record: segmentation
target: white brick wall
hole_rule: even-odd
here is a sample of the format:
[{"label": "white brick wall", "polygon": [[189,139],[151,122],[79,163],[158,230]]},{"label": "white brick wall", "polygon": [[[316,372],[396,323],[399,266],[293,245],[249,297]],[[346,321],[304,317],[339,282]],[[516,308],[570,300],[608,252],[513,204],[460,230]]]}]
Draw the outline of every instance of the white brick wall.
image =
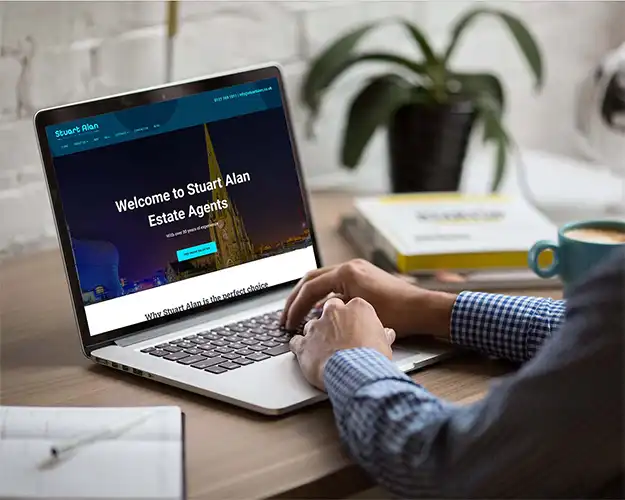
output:
[{"label": "white brick wall", "polygon": [[[160,83],[164,77],[165,2],[159,1],[95,1],[43,2],[0,2],[0,256],[42,246],[52,241],[53,226],[31,125],[32,113],[38,108]],[[354,173],[343,172],[337,163],[345,111],[353,92],[375,68],[362,68],[340,79],[323,108],[316,140],[307,141],[303,133],[305,115],[297,100],[299,85],[309,59],[340,32],[367,21],[398,16],[407,18],[426,28],[438,47],[445,43],[451,20],[473,2],[465,1],[426,2],[333,0],[301,1],[181,1],[181,29],[175,45],[174,77],[184,78],[270,60],[283,63],[308,185],[349,182],[353,188],[384,189],[387,185],[384,134],[379,134],[368,149],[363,165]],[[538,37],[546,57],[548,81],[544,93],[538,97],[533,94],[524,63],[519,59],[514,45],[495,21],[483,20],[470,31],[455,59],[458,68],[479,68],[497,72],[504,78],[509,95],[508,125],[521,145],[574,155],[572,122],[575,84],[594,65],[598,57],[624,39],[625,6],[618,2],[526,1],[493,2],[523,17]],[[404,33],[393,26],[381,29],[366,41],[367,48],[396,50],[409,55],[414,49]]]}]

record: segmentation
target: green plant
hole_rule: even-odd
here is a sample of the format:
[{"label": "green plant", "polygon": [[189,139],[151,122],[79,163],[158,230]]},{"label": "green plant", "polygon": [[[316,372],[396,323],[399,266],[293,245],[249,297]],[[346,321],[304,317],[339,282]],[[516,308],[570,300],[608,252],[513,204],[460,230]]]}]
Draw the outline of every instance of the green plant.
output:
[{"label": "green plant", "polygon": [[483,128],[483,141],[495,144],[495,172],[491,187],[492,191],[498,190],[506,165],[507,150],[512,144],[511,138],[503,126],[502,117],[505,107],[505,94],[500,79],[493,73],[465,73],[453,71],[451,60],[465,31],[479,16],[493,16],[499,19],[509,31],[529,66],[535,81],[535,89],[541,89],[543,82],[543,63],[538,45],[528,30],[520,20],[510,14],[500,10],[488,8],[476,8],[468,11],[455,22],[451,32],[450,42],[444,51],[437,53],[424,35],[415,25],[403,20],[398,21],[409,33],[420,51],[420,59],[412,60],[395,54],[374,52],[358,53],[355,49],[361,39],[380,23],[365,25],[339,38],[314,59],[304,79],[301,90],[301,99],[309,111],[308,134],[313,134],[312,125],[317,117],[323,97],[334,81],[347,70],[360,63],[373,62],[391,63],[396,71],[375,77],[362,88],[351,103],[344,135],[342,150],[342,164],[349,168],[355,168],[359,161],[366,146],[376,129],[388,123],[396,109],[407,104],[441,105],[460,99],[470,101],[476,113],[476,123],[481,121]]}]

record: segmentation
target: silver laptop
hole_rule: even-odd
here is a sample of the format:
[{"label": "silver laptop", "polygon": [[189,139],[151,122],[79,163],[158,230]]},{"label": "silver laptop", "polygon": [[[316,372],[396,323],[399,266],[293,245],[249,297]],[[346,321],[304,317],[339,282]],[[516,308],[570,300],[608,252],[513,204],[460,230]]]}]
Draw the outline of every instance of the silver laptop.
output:
[{"label": "silver laptop", "polygon": [[[279,328],[279,313],[293,285],[307,272],[321,265],[280,71],[274,64],[38,111],[35,124],[83,352],[88,358],[107,366],[267,414],[281,414],[326,398],[306,383],[289,348],[290,333]],[[436,345],[426,349],[397,345],[394,361],[406,372],[441,359],[449,351]]]}]

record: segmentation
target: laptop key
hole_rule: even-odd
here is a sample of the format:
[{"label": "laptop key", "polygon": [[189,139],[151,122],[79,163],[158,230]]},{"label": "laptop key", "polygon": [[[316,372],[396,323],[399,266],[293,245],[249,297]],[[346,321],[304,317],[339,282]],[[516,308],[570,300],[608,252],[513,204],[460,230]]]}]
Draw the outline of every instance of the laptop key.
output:
[{"label": "laptop key", "polygon": [[265,354],[261,352],[255,352],[245,357],[253,361],[261,361],[269,358],[270,357]]},{"label": "laptop key", "polygon": [[200,337],[192,339],[189,341],[195,344],[203,344],[207,342],[207,340],[206,339],[202,337]]},{"label": "laptop key", "polygon": [[247,356],[252,354],[255,352],[245,348],[244,349],[238,350],[237,353],[238,354],[241,356]]},{"label": "laptop key", "polygon": [[255,345],[259,342],[253,339],[245,339],[241,341],[241,343],[246,345],[249,346]]},{"label": "laptop key", "polygon": [[233,349],[223,346],[225,347],[219,347],[215,349],[215,352],[222,353],[229,353],[233,351]]},{"label": "laptop key", "polygon": [[231,336],[235,334],[236,333],[226,328],[217,328],[211,331],[217,335],[223,337]]},{"label": "laptop key", "polygon": [[161,349],[165,347],[171,345],[168,343],[163,343],[155,346],[157,347],[155,348]]},{"label": "laptop key", "polygon": [[222,340],[212,340],[211,343],[214,346],[222,347],[226,345],[226,344],[227,343]]},{"label": "laptop key", "polygon": [[244,332],[239,332],[237,335],[238,338],[247,339],[252,338],[255,336],[251,333],[246,331]]},{"label": "laptop key", "polygon": [[198,355],[204,353],[202,352],[205,352],[200,349],[194,347],[192,348],[188,348],[183,351],[191,355]]},{"label": "laptop key", "polygon": [[149,353],[157,349],[154,347],[147,347],[149,348],[142,349],[141,352],[145,353]]},{"label": "laptop key", "polygon": [[216,347],[209,344],[205,344],[207,345],[200,345],[194,346],[198,349],[202,351],[203,351],[204,354],[202,354],[208,356],[210,352],[214,351],[215,348]]},{"label": "laptop key", "polygon": [[184,352],[175,352],[163,357],[163,359],[171,360],[173,361],[177,361],[183,358],[188,357],[190,355]]},{"label": "laptop key", "polygon": [[259,345],[252,345],[248,347],[250,348],[249,349],[253,351],[263,351],[269,348],[265,347],[267,346]]},{"label": "laptop key", "polygon": [[214,366],[207,368],[205,371],[215,374],[219,374],[224,373],[228,371],[226,368],[222,368],[221,366]]},{"label": "laptop key", "polygon": [[232,361],[228,361],[219,365],[220,367],[225,368],[229,370],[233,370],[241,367],[239,366],[241,365],[231,362]]},{"label": "laptop key", "polygon": [[196,344],[186,341],[178,340],[180,341],[173,341],[171,344],[184,349],[195,347]]},{"label": "laptop key", "polygon": [[164,347],[163,346],[163,350],[173,353],[182,351],[182,348],[169,345]]},{"label": "laptop key", "polygon": [[191,364],[203,361],[207,359],[206,357],[199,355],[194,355],[196,356],[192,356],[178,360],[178,363],[185,365],[191,365]]},{"label": "laptop key", "polygon": [[229,347],[236,350],[245,348],[245,345],[241,343],[237,342],[232,342],[228,344],[228,348]]},{"label": "laptop key", "polygon": [[276,356],[290,351],[290,347],[288,343],[284,344],[273,348],[271,348],[263,352],[272,356]]},{"label": "laptop key", "polygon": [[255,338],[257,340],[263,342],[261,341],[266,341],[270,340],[271,337],[270,337],[266,335],[262,334],[260,335],[256,335]]},{"label": "laptop key", "polygon": [[247,358],[243,357],[244,358],[239,358],[232,360],[236,363],[237,363],[241,365],[248,365],[253,363],[254,361],[251,360]]},{"label": "laptop key", "polygon": [[220,339],[220,336],[215,333],[209,332],[211,333],[206,333],[202,334],[202,337],[208,341],[216,341]]},{"label": "laptop key", "polygon": [[165,356],[169,354],[168,352],[161,349],[156,349],[152,351],[149,354],[153,356],[160,357]]},{"label": "laptop key", "polygon": [[283,343],[285,342],[289,342],[291,338],[291,335],[282,335],[282,336],[274,338],[274,341]]},{"label": "laptop key", "polygon": [[229,360],[235,360],[239,358],[240,356],[236,353],[231,352],[229,353],[225,353],[220,356],[222,357]]},{"label": "laptop key", "polygon": [[212,357],[214,358],[205,359],[201,361],[191,364],[192,367],[199,369],[205,369],[215,365],[217,365],[223,362],[228,361],[220,357]]},{"label": "laptop key", "polygon": [[270,340],[268,341],[266,341],[262,342],[262,345],[270,348],[276,347],[280,345],[280,343]]}]

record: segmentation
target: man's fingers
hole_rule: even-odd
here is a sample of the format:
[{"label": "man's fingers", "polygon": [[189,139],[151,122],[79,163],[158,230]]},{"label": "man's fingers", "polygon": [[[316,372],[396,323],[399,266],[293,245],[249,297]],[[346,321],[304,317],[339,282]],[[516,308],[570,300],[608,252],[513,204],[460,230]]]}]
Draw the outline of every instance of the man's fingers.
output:
[{"label": "man's fingers", "polygon": [[313,307],[315,303],[335,290],[338,286],[336,268],[326,273],[321,274],[311,280],[304,283],[298,291],[288,309],[286,313],[286,326],[287,330],[291,330],[297,327]]},{"label": "man's fingers", "polygon": [[323,305],[322,316],[324,316],[327,312],[331,311],[336,308],[344,305],[344,301],[340,298],[337,296],[333,296],[327,299]]},{"label": "man's fingers", "polygon": [[322,310],[324,305],[326,301],[334,297],[338,298],[344,301],[345,303],[345,299],[343,294],[337,293],[332,292],[327,296],[322,299],[315,304],[314,308],[320,310]]},{"label": "man's fingers", "polygon": [[316,269],[310,272],[299,281],[291,292],[285,304],[281,317],[281,324],[285,324],[287,319],[288,313],[292,304],[300,290],[304,284],[321,275],[329,272],[337,266],[330,266],[327,267]]},{"label": "man's fingers", "polygon": [[303,346],[304,337],[301,335],[296,335],[291,338],[289,345],[290,346],[290,350],[297,356],[301,353]]},{"label": "man's fingers", "polygon": [[392,329],[388,328],[384,328],[385,335],[386,335],[389,346],[393,344],[396,338],[396,332]]},{"label": "man's fingers", "polygon": [[304,326],[302,334],[303,336],[307,336],[314,327],[316,323],[318,323],[319,319],[313,319],[309,321],[304,325]]}]

